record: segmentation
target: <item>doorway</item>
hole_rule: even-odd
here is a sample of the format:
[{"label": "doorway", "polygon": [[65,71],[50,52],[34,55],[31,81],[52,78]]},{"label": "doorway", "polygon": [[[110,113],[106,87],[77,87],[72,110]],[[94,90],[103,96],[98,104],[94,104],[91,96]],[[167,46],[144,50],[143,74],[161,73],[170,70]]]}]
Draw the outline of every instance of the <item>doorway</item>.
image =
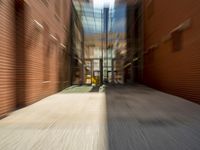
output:
[{"label": "doorway", "polygon": [[88,85],[92,85],[93,84],[97,86],[102,84],[102,63],[101,59],[85,59],[84,64],[84,84]]}]

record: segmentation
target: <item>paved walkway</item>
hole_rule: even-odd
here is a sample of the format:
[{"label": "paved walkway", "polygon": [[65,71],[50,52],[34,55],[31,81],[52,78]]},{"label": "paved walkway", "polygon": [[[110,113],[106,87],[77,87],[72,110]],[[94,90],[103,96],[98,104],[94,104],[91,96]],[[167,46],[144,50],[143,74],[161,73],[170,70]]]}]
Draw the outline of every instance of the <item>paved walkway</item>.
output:
[{"label": "paved walkway", "polygon": [[106,88],[105,92],[95,92],[90,87],[85,87],[89,90],[82,90],[80,91],[69,89],[57,94],[48,97],[32,105],[14,112],[6,118],[0,120],[0,150],[87,150],[200,150],[200,106],[180,98],[163,93],[143,86],[119,86],[115,87],[110,87]]}]

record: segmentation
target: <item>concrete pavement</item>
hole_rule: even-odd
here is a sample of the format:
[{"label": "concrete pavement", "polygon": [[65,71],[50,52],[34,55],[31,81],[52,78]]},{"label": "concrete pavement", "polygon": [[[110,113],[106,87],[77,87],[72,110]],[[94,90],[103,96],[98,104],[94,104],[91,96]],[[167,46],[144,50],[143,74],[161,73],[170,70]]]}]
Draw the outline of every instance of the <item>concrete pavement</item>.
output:
[{"label": "concrete pavement", "polygon": [[88,91],[81,88],[81,93],[75,90],[65,91],[48,97],[32,105],[16,111],[0,121],[0,149],[5,150],[92,150],[200,150],[200,106],[191,102],[185,100],[181,98],[166,94],[141,85],[136,86],[110,86],[106,88],[105,92],[89,92],[93,90],[87,87]]}]

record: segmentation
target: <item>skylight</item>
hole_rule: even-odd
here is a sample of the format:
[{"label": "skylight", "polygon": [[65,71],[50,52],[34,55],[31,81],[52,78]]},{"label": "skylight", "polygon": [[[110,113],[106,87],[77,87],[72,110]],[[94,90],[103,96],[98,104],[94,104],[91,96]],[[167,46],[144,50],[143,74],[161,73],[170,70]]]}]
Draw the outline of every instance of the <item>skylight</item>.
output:
[{"label": "skylight", "polygon": [[100,8],[101,9],[105,7],[113,8],[115,3],[115,0],[93,0],[93,4],[94,8]]}]

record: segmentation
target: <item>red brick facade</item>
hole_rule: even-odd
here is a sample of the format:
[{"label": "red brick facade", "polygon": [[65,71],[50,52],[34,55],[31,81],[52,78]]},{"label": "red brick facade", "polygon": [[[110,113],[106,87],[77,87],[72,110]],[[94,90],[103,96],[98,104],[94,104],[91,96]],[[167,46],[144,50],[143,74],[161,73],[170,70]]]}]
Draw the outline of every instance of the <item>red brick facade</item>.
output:
[{"label": "red brick facade", "polygon": [[31,0],[1,0],[0,3],[0,77],[0,115],[10,112],[18,107],[22,107],[28,105],[37,101],[44,97],[54,93],[62,89],[70,84],[69,68],[70,64],[69,49],[69,36],[68,38],[70,23],[71,1],[69,0],[46,0],[39,0],[35,1]]},{"label": "red brick facade", "polygon": [[187,99],[195,102],[200,103],[200,15],[199,11],[200,9],[200,5],[199,1],[193,0],[176,0],[172,1],[152,0],[145,0],[144,3],[144,29],[145,37],[144,72],[144,82],[148,85],[163,91],[180,96]]}]

